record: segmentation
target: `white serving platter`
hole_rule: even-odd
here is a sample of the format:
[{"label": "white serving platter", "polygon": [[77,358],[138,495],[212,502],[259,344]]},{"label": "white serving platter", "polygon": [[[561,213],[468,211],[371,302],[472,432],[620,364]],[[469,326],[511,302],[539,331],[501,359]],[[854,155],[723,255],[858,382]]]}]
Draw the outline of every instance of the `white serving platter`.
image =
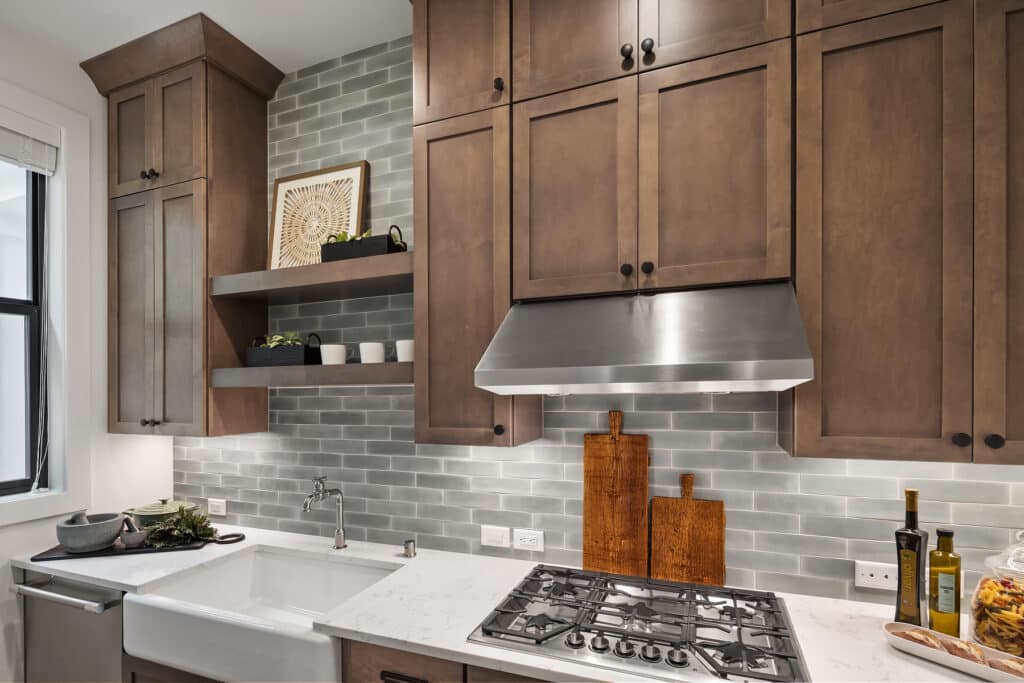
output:
[{"label": "white serving platter", "polygon": [[[955,669],[986,681],[1001,683],[1024,683],[1024,678],[994,668],[985,664],[980,664],[948,653],[945,649],[940,650],[894,635],[899,632],[924,628],[909,624],[897,622],[890,622],[884,625],[885,636],[890,645],[899,650],[931,661],[945,667]],[[977,644],[988,659],[1021,659],[1009,654]],[[947,635],[934,631],[928,631],[940,641],[959,640]]]}]

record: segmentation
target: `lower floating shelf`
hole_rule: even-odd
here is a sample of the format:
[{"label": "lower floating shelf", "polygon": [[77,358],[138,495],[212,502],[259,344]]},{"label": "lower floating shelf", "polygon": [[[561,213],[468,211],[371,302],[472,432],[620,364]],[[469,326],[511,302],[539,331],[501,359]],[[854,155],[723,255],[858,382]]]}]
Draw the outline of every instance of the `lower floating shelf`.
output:
[{"label": "lower floating shelf", "polygon": [[387,362],[376,364],[313,365],[302,365],[267,367],[220,368],[213,370],[211,386],[217,388],[264,387],[342,386],[347,385],[397,385],[413,383],[413,362]]}]

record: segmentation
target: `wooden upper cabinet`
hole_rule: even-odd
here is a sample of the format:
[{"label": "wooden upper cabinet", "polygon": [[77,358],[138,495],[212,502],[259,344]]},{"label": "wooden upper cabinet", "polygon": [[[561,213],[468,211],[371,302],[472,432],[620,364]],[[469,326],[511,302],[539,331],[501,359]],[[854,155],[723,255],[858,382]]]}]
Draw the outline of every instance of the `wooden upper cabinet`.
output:
[{"label": "wooden upper cabinet", "polygon": [[205,176],[206,112],[205,64],[201,60],[149,80],[111,92],[108,103],[109,191],[111,197],[162,187]]},{"label": "wooden upper cabinet", "polygon": [[414,64],[413,97],[413,117],[415,125],[477,111],[509,103],[511,89],[509,0],[414,0],[413,60]]},{"label": "wooden upper cabinet", "polygon": [[790,41],[783,40],[642,74],[639,78],[639,223],[638,238],[639,286],[643,288],[677,287],[789,277],[791,245],[791,72]]},{"label": "wooden upper cabinet", "polygon": [[[815,365],[815,380],[795,388],[793,448],[799,456],[964,461],[971,460],[972,406],[972,15],[971,0],[954,0],[803,36],[797,38],[797,295]],[[953,443],[957,434],[967,436],[967,447]]]},{"label": "wooden upper cabinet", "polygon": [[[637,42],[637,0],[512,0],[512,47],[513,99],[518,101],[635,73],[640,52]],[[623,56],[626,45],[632,55],[628,59]]]},{"label": "wooden upper cabinet", "polygon": [[474,369],[510,306],[509,223],[509,112],[508,106],[414,127],[414,217],[416,238],[414,299],[416,348],[415,371],[415,438],[420,443],[511,445],[540,437],[540,400],[532,397],[502,397],[475,387]]},{"label": "wooden upper cabinet", "polygon": [[632,77],[586,87],[513,105],[513,294],[515,299],[544,298],[632,290],[637,286],[636,242],[637,210],[637,79]]},{"label": "wooden upper cabinet", "polygon": [[[639,0],[638,33],[639,69],[646,70],[770,41],[788,36],[791,30],[791,0],[654,0]],[[643,48],[648,39],[651,50],[646,52]]]},{"label": "wooden upper cabinet", "polygon": [[977,462],[1012,464],[1024,463],[1024,0],[979,0],[976,7],[975,68],[975,324],[974,455]]},{"label": "wooden upper cabinet", "polygon": [[796,0],[796,31],[801,33],[883,15],[935,2],[935,0]]}]

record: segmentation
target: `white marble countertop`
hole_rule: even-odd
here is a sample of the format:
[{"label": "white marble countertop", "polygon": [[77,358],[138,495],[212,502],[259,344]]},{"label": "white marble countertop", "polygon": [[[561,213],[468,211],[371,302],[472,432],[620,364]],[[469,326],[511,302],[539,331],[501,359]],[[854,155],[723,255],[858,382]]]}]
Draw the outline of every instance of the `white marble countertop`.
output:
[{"label": "white marble countertop", "polygon": [[[210,545],[200,550],[32,563],[27,555],[11,560],[14,567],[127,592],[145,593],[175,574],[215,561],[246,548],[262,545],[395,563],[404,566],[323,616],[314,626],[322,633],[529,676],[554,680],[597,680],[630,683],[644,679],[591,667],[469,642],[465,638],[533,566],[534,562],[420,549],[416,558],[406,560],[397,546],[352,541],[344,551],[334,551],[328,538],[220,525],[221,532],[242,531],[248,536],[244,542],[230,545]],[[813,681],[955,681],[975,679],[897,651],[886,644],[880,628],[892,617],[889,606],[788,594],[780,594],[785,600]]]}]

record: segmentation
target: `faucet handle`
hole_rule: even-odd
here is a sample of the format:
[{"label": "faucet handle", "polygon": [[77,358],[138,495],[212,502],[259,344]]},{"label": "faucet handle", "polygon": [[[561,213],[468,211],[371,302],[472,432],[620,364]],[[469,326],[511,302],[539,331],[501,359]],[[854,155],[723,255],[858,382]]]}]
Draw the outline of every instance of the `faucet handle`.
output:
[{"label": "faucet handle", "polygon": [[324,491],[326,487],[325,483],[326,481],[326,476],[318,476],[311,479],[314,484],[314,492],[320,492]]}]

